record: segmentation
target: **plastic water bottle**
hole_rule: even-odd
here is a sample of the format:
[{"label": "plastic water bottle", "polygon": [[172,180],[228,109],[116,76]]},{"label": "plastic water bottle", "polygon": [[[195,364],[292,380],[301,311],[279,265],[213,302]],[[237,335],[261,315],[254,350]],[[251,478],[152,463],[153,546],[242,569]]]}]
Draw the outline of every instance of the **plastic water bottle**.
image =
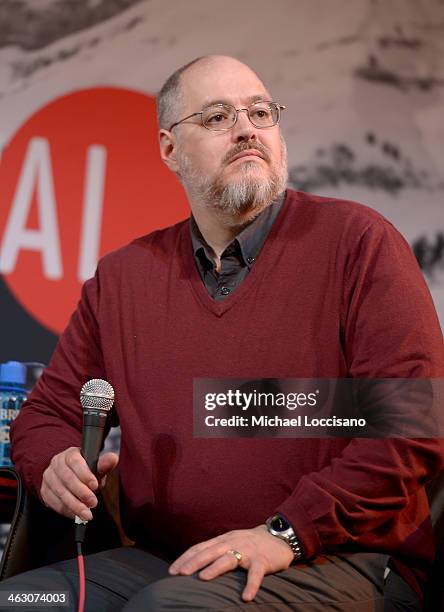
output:
[{"label": "plastic water bottle", "polygon": [[0,365],[0,466],[12,466],[10,455],[10,425],[12,420],[17,416],[22,404],[26,398],[25,384],[26,378],[26,366],[20,362],[14,361],[10,361]]}]

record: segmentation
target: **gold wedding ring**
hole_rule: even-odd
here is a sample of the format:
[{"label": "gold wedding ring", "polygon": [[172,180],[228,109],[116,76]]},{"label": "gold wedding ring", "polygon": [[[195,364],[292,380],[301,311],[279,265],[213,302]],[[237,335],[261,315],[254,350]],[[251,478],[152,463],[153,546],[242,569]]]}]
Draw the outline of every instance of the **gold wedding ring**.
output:
[{"label": "gold wedding ring", "polygon": [[242,555],[239,551],[230,549],[232,550],[227,551],[227,554],[232,554],[236,559],[238,563],[239,564],[242,560]]}]

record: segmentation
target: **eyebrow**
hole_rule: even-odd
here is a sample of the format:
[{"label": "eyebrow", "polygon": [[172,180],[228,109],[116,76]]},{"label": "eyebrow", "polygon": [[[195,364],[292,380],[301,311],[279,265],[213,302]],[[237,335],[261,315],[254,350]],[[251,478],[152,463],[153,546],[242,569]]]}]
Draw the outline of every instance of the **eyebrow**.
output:
[{"label": "eyebrow", "polygon": [[[259,101],[270,101],[271,97],[269,95],[267,91],[263,94],[259,94],[251,96],[246,99],[246,103],[249,105]],[[223,104],[233,106],[233,105],[229,100],[225,99],[213,99],[206,102],[202,107],[203,108],[217,104]]]}]

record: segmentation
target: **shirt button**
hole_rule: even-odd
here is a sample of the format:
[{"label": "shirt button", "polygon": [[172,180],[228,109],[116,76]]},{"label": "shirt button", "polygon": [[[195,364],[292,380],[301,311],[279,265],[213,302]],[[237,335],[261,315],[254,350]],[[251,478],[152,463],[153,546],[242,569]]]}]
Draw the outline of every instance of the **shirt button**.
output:
[{"label": "shirt button", "polygon": [[223,295],[228,295],[230,292],[231,291],[229,287],[225,287],[225,286],[220,289],[220,293]]},{"label": "shirt button", "polygon": [[247,263],[252,264],[255,260],[255,258],[250,256],[251,257],[247,257]]}]

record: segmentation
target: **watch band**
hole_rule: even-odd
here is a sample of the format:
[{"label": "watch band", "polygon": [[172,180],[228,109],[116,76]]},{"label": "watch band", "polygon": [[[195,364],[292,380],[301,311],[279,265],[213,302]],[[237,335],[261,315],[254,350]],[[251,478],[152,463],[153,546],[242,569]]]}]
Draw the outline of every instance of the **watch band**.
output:
[{"label": "watch band", "polygon": [[285,538],[285,540],[288,544],[292,550],[294,554],[295,560],[298,560],[302,558],[303,554],[302,548],[297,537],[295,533],[294,532],[292,536],[291,534],[288,538]]}]

